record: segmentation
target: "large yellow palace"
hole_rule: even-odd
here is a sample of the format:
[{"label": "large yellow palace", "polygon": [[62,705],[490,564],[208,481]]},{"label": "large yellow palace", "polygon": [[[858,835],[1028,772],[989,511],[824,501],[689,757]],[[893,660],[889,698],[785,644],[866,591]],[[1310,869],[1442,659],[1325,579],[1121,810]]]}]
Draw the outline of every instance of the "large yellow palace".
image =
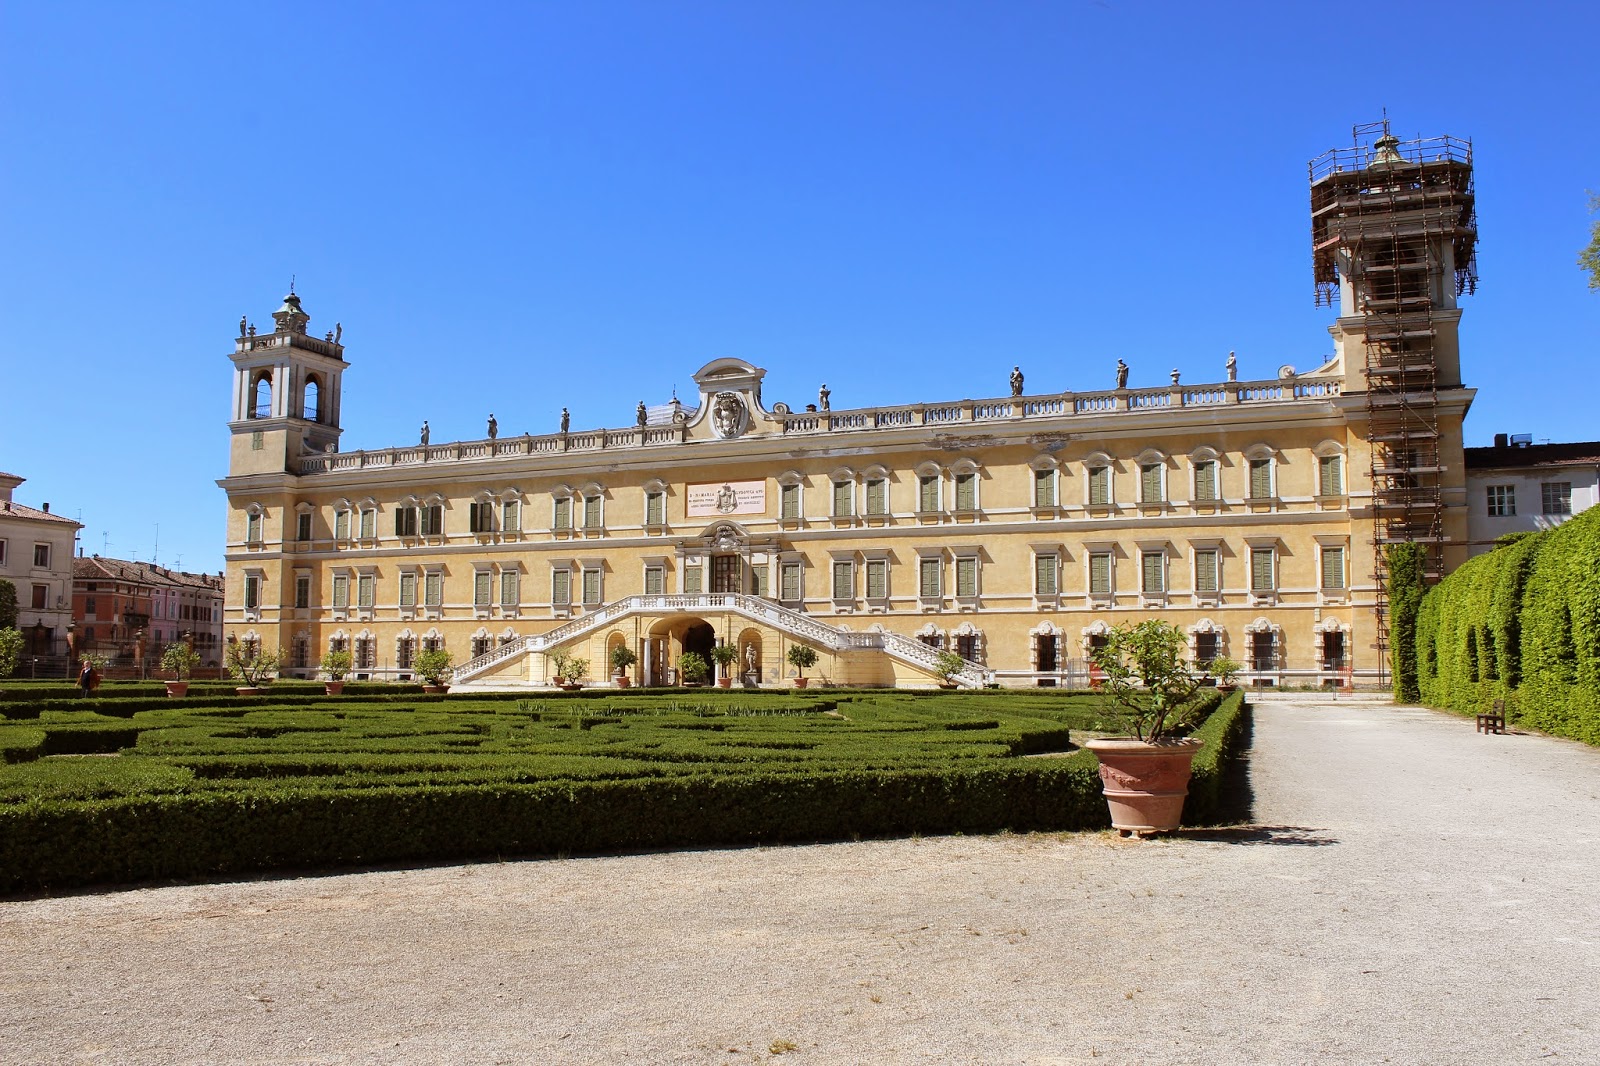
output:
[{"label": "large yellow palace", "polygon": [[682,653],[733,644],[739,682],[780,687],[796,674],[785,653],[796,642],[820,653],[811,676],[836,685],[932,686],[937,650],[954,650],[967,662],[956,683],[1029,687],[1085,684],[1085,652],[1111,625],[1156,615],[1185,629],[1197,660],[1222,655],[1244,662],[1246,684],[1314,684],[1381,675],[1381,546],[1400,539],[1428,542],[1438,570],[1464,558],[1466,501],[1460,427],[1473,393],[1460,385],[1456,297],[1471,280],[1471,163],[1456,141],[1399,143],[1388,136],[1312,167],[1319,279],[1338,302],[1333,358],[1310,372],[1253,380],[1222,382],[1045,394],[1014,394],[982,399],[830,411],[825,395],[804,411],[763,400],[761,367],[721,358],[697,371],[695,400],[638,410],[618,428],[338,452],[344,349],[335,335],[313,337],[298,296],[287,296],[269,335],[242,324],[235,346],[227,558],[227,635],[281,653],[284,674],[313,676],[326,649],[350,650],[357,677],[410,679],[418,651],[441,646],[455,655],[457,686],[546,685],[557,654],[589,659],[593,681],[604,684],[611,648],[624,644],[637,654],[633,684],[673,683]]}]

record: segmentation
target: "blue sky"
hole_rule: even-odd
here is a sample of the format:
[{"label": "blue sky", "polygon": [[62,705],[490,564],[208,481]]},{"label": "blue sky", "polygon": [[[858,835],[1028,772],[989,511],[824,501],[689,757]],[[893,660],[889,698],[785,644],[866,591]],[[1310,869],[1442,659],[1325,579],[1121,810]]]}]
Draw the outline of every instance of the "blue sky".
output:
[{"label": "blue sky", "polygon": [[1464,378],[1480,391],[1468,424],[1469,445],[1506,430],[1557,440],[1600,438],[1592,406],[1600,304],[1574,263],[1589,226],[1585,188],[1600,188],[1594,5],[1393,4],[1353,30],[1336,4],[1063,3],[9,4],[0,7],[0,469],[28,477],[18,499],[82,518],[85,548],[164,563],[221,568],[231,343],[241,313],[266,325],[293,275],[317,334],[343,323],[345,450],[411,442],[425,417],[436,441],[479,438],[491,410],[506,434],[553,431],[562,405],[578,427],[629,425],[636,401],[662,402],[709,359],[736,355],[768,368],[764,398],[802,406],[827,381],[836,407],[1003,394],[1011,365],[1022,365],[1030,392],[1109,387],[1118,357],[1132,365],[1131,385],[1219,379],[1229,349],[1248,378],[1313,367],[1330,351],[1330,313],[1313,305],[1305,163],[1387,109],[1398,135],[1472,137],[1476,151],[1482,284],[1462,319]]}]

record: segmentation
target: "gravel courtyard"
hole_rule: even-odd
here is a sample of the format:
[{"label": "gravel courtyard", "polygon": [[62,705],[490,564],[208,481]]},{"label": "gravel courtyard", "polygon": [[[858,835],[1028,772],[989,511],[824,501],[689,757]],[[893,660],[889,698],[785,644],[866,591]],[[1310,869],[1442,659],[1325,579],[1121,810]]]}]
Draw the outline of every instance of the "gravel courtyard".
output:
[{"label": "gravel courtyard", "polygon": [[1258,704],[1250,767],[1253,825],[1138,843],[1109,834],[966,837],[503,863],[137,890],[0,903],[0,1060],[9,1063],[1387,1063],[1600,1063],[1600,750],[1538,736],[1479,736],[1469,719],[1366,701],[1266,700]]}]

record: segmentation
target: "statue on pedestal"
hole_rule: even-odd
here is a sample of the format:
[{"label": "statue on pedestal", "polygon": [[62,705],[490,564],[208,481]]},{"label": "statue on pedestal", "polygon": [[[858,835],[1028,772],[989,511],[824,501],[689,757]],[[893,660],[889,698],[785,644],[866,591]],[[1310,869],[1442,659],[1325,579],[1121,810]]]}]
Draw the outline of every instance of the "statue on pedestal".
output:
[{"label": "statue on pedestal", "polygon": [[1009,381],[1012,396],[1019,396],[1023,395],[1024,377],[1019,366],[1014,366]]},{"label": "statue on pedestal", "polygon": [[1232,383],[1237,380],[1237,360],[1234,352],[1230,351],[1225,365],[1227,380]]},{"label": "statue on pedestal", "polygon": [[831,393],[824,382],[819,390],[819,399],[818,403],[820,410],[827,411],[831,409]]},{"label": "statue on pedestal", "polygon": [[645,404],[642,400],[637,404],[636,415],[636,423],[638,427],[642,428],[647,426],[648,418],[647,409]]},{"label": "statue on pedestal", "polygon": [[1117,363],[1116,380],[1116,386],[1119,390],[1127,388],[1127,383],[1129,371],[1129,367],[1120,357]]},{"label": "statue on pedestal", "polygon": [[560,432],[565,434],[569,431],[570,421],[570,415],[567,408],[563,407],[560,418]]},{"label": "statue on pedestal", "polygon": [[430,435],[430,429],[428,421],[424,419],[420,431],[420,445],[425,446],[429,445]]},{"label": "statue on pedestal", "polygon": [[492,440],[497,438],[498,430],[498,423],[492,412],[488,418],[487,427],[487,437]]}]

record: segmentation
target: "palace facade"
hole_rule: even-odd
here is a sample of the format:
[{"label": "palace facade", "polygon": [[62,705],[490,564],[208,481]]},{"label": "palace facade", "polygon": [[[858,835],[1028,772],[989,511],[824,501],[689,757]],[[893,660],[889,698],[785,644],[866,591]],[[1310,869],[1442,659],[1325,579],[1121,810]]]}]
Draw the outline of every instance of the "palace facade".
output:
[{"label": "palace facade", "polygon": [[[939,649],[962,656],[958,684],[1026,687],[1086,684],[1086,653],[1111,626],[1153,615],[1181,626],[1198,661],[1224,655],[1243,662],[1245,684],[1314,684],[1383,674],[1382,546],[1400,539],[1428,540],[1442,571],[1465,558],[1467,503],[1460,428],[1473,393],[1460,385],[1455,302],[1471,252],[1462,221],[1407,230],[1409,212],[1438,213],[1430,182],[1458,160],[1384,138],[1336,164],[1312,180],[1320,265],[1340,280],[1332,359],[1304,374],[1285,367],[1272,379],[1076,392],[1004,395],[985,399],[834,410],[765,402],[760,366],[723,358],[699,368],[694,401],[639,409],[614,428],[339,452],[344,348],[335,334],[313,337],[298,296],[287,297],[269,334],[243,324],[235,344],[227,558],[227,637],[281,652],[285,674],[312,676],[327,649],[350,650],[357,677],[410,679],[418,652],[440,646],[455,655],[457,686],[546,685],[557,656],[585,658],[599,683],[615,646],[634,650],[633,684],[672,683],[681,655],[724,643],[737,648],[736,679],[763,687],[789,684],[788,648],[804,643],[821,657],[809,675],[837,685],[933,686]],[[1416,330],[1427,329],[1427,425],[1417,425]],[[1409,412],[1398,423],[1383,399],[1395,386]]]}]

